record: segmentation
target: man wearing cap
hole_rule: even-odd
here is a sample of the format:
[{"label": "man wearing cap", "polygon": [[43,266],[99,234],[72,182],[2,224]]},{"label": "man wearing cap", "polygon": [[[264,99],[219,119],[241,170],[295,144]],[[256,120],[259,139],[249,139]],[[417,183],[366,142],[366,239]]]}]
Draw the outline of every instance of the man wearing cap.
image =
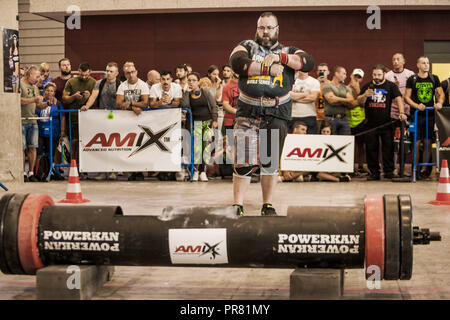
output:
[{"label": "man wearing cap", "polygon": [[279,28],[277,16],[270,12],[265,12],[258,18],[255,39],[242,41],[235,47],[230,56],[230,64],[235,72],[239,74],[238,86],[241,92],[238,99],[234,130],[235,136],[235,159],[233,181],[234,203],[237,215],[244,215],[243,204],[245,192],[250,184],[252,172],[257,168],[261,168],[261,183],[263,198],[263,206],[261,210],[261,216],[276,215],[275,208],[271,205],[272,197],[278,175],[279,161],[287,131],[287,123],[291,118],[292,101],[289,93],[293,87],[295,71],[310,72],[314,67],[314,60],[312,56],[297,48],[284,46],[278,42]]}]

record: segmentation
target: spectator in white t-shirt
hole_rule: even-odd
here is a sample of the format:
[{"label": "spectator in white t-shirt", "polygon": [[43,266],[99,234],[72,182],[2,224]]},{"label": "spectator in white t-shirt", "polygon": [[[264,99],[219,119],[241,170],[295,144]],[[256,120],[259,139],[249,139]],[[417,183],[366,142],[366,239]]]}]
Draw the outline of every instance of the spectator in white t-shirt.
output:
[{"label": "spectator in white t-shirt", "polygon": [[294,124],[298,121],[304,122],[307,126],[308,130],[307,131],[308,134],[317,134],[316,109],[315,103],[320,93],[320,82],[316,79],[301,71],[297,71],[296,78],[293,89],[290,93],[292,101],[292,113],[291,115],[292,119],[289,123],[289,131],[291,132]]},{"label": "spectator in white t-shirt", "polygon": [[[406,62],[404,57],[402,53],[395,53],[392,58],[393,70],[386,73],[386,79],[390,81],[395,83],[398,87],[402,95],[402,100],[404,96],[406,91],[406,84],[407,80],[410,76],[414,75],[414,72],[403,67]],[[391,118],[398,119],[399,115],[399,110],[396,102],[393,101],[391,105]],[[404,102],[404,110],[409,119],[410,113],[410,106]]]},{"label": "spectator in white t-shirt", "polygon": [[[117,92],[116,99],[116,104],[123,110],[132,110],[137,116],[141,114],[142,110],[148,106],[149,90],[147,83],[138,78],[138,72],[134,65],[128,65],[124,67],[124,73],[127,80],[120,85]],[[128,178],[129,181],[144,180],[144,176],[142,172],[133,172]]]},{"label": "spectator in white t-shirt", "polygon": [[170,71],[166,70],[161,72],[161,82],[153,85],[150,90],[150,108],[167,107],[178,107],[180,103],[182,96],[182,91],[181,86],[171,81],[173,81],[172,75]]}]

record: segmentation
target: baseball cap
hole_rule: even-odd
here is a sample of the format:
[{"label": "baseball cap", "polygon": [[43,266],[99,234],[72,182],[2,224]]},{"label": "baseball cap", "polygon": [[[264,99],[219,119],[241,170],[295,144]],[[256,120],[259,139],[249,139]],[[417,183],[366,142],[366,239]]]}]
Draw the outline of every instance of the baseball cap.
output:
[{"label": "baseball cap", "polygon": [[364,73],[362,69],[354,69],[352,73],[354,75],[358,75],[362,78],[364,77]]}]

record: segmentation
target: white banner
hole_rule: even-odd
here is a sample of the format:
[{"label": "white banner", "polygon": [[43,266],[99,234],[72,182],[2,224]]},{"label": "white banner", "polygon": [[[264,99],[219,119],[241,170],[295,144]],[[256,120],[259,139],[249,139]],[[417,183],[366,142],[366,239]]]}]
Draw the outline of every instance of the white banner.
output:
[{"label": "white banner", "polygon": [[214,229],[169,229],[169,244],[170,256],[172,264],[228,264],[227,244],[226,229],[222,228],[216,228]]},{"label": "white banner", "polygon": [[290,134],[286,137],[281,160],[281,170],[286,171],[330,172],[354,172],[354,136],[334,135],[318,135]]},{"label": "white banner", "polygon": [[167,172],[181,170],[181,108],[144,111],[138,116],[132,111],[114,110],[91,110],[79,113],[79,128],[80,140],[79,144],[80,156],[80,172],[107,172],[160,171]]}]

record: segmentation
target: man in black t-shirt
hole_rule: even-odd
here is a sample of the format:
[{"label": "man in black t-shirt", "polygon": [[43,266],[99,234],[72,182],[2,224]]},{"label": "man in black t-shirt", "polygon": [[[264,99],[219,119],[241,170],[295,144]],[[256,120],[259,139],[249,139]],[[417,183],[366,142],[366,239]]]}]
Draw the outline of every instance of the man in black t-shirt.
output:
[{"label": "man in black t-shirt", "polygon": [[396,84],[385,79],[386,70],[383,65],[378,64],[373,67],[372,75],[373,80],[362,87],[358,100],[359,104],[365,106],[366,124],[366,129],[381,127],[366,134],[366,157],[369,169],[371,174],[367,180],[380,180],[380,167],[378,162],[379,156],[379,141],[381,138],[382,148],[382,158],[384,177],[388,179],[393,179],[394,164],[393,125],[391,124],[385,126],[381,126],[391,122],[391,107],[393,100],[397,103],[399,110],[399,120],[403,121],[407,119],[404,110],[404,106],[401,93]]},{"label": "man in black t-shirt", "polygon": [[[437,111],[443,108],[444,96],[438,76],[429,73],[430,67],[429,57],[422,56],[418,58],[417,63],[418,73],[413,75],[408,79],[406,84],[405,101],[407,103],[412,107],[411,116],[414,122],[416,109],[421,110],[418,112],[417,127],[417,143],[426,138],[428,132],[428,139],[427,143],[429,159],[425,160],[427,162],[431,160],[431,147],[432,143],[435,139],[434,134],[434,125],[435,121],[434,110],[428,111],[428,124],[426,120],[426,111],[424,111],[426,107],[434,107]],[[427,177],[430,173],[432,168],[428,167],[424,177]]]},{"label": "man in black t-shirt", "polygon": [[[314,63],[312,56],[294,47],[285,47],[278,42],[279,27],[277,18],[272,12],[265,12],[258,18],[255,40],[248,40],[240,42],[234,49],[230,57],[230,64],[239,77],[238,86],[241,92],[237,103],[237,109],[234,128],[235,138],[235,159],[233,180],[234,196],[234,203],[237,215],[244,215],[243,206],[244,195],[250,183],[252,172],[261,166],[261,182],[264,204],[261,211],[261,215],[277,215],[271,203],[273,190],[277,181],[279,161],[287,131],[287,121],[291,119],[291,110],[292,104],[289,93],[292,89],[296,69],[307,73],[313,69]],[[278,140],[272,142],[272,134],[275,139],[278,133]],[[266,138],[262,138],[265,128],[267,133]],[[240,141],[244,142],[245,146],[240,149]]]}]

